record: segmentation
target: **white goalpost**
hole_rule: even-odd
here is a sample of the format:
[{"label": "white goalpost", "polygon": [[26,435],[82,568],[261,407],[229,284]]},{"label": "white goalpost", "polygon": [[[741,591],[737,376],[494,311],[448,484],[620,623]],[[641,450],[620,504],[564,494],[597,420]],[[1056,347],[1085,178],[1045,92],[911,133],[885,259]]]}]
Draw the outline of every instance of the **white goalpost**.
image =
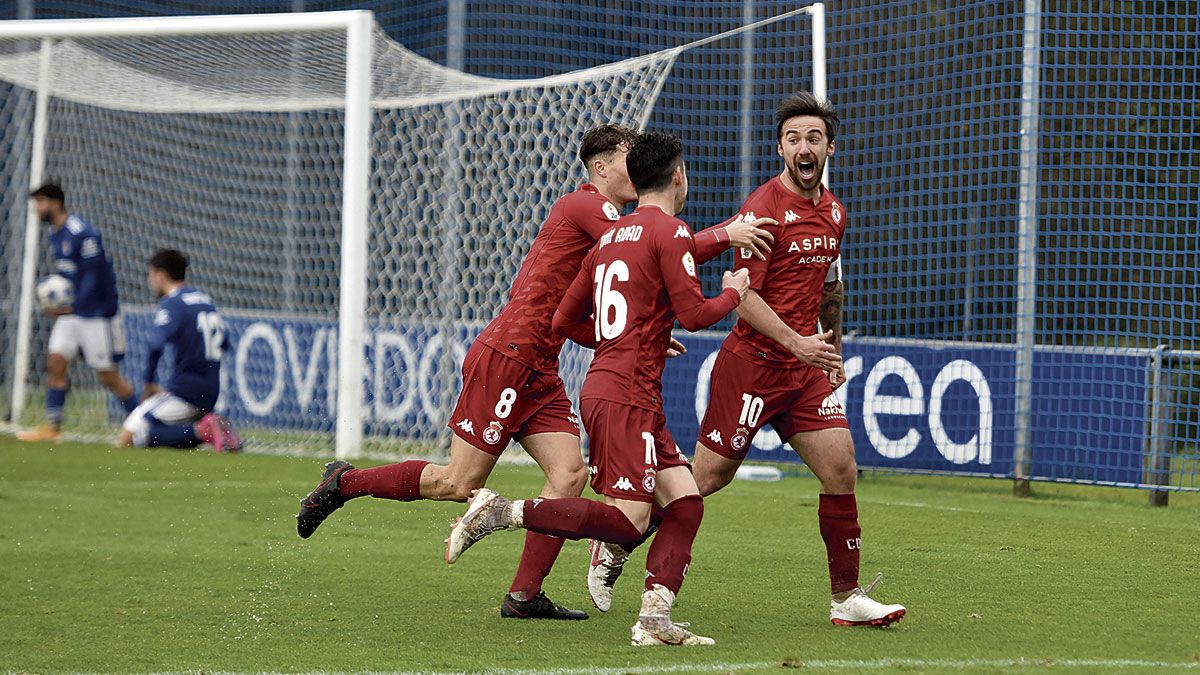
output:
[{"label": "white goalpost", "polygon": [[[583,130],[606,121],[643,128],[680,52],[803,12],[812,16],[817,96],[824,95],[824,7],[819,3],[680,47],[576,72],[531,80],[501,80],[467,75],[421,58],[381,33],[369,11],[253,15],[0,22],[0,116],[14,133],[0,135],[0,152],[29,159],[0,163],[1,202],[10,215],[26,213],[28,189],[50,180],[64,185],[70,211],[83,213],[97,226],[114,261],[130,340],[128,375],[140,372],[154,300],[144,288],[145,262],[155,248],[177,247],[194,260],[190,278],[216,298],[236,344],[224,361],[221,410],[269,445],[334,446],[338,458],[383,452],[421,452],[444,443],[464,346],[503,304],[520,260],[551,203],[583,181],[573,156]],[[0,331],[13,356],[1,369],[12,425],[31,423],[48,325],[36,315],[32,292],[40,270],[46,271],[42,228],[29,211],[20,240],[20,278],[7,286],[9,314]],[[69,426],[85,415],[96,418],[93,436],[105,434],[111,409],[95,383],[82,380],[71,390]],[[590,355],[572,347],[564,353],[563,378],[576,391]]]}]

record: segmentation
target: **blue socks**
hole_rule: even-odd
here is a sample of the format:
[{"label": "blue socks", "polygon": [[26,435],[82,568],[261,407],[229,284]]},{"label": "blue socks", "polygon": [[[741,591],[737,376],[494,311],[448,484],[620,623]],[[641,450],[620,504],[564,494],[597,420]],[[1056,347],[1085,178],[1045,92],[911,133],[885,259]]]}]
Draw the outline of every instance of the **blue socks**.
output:
[{"label": "blue socks", "polygon": [[194,425],[188,424],[168,425],[156,424],[151,427],[148,437],[148,445],[152,447],[164,447],[187,448],[195,447],[201,443],[195,432]]},{"label": "blue socks", "polygon": [[48,388],[46,398],[46,414],[48,423],[56,428],[60,427],[61,425],[67,392],[67,388]]}]

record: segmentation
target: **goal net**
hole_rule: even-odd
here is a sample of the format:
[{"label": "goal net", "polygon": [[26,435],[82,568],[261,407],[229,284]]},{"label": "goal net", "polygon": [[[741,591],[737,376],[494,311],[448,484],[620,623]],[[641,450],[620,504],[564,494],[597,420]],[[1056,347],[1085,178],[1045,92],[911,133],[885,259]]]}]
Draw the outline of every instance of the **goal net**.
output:
[{"label": "goal net", "polygon": [[[155,301],[146,284],[146,260],[159,247],[179,248],[193,261],[188,278],[216,299],[236,345],[225,357],[221,409],[261,445],[329,450],[338,414],[361,416],[365,451],[415,452],[444,445],[466,344],[501,307],[522,257],[552,203],[584,180],[575,155],[583,131],[603,122],[643,126],[677,52],[673,50],[555,77],[515,81],[473,77],[423,60],[375,28],[372,43],[366,257],[344,270],[343,181],[346,165],[347,31],[283,29],[258,16],[260,31],[236,34],[171,34],[172,26],[193,33],[185,19],[163,27],[160,35],[0,39],[0,99],[3,205],[16,239],[25,228],[27,186],[44,177],[65,187],[68,209],[96,224],[114,261],[130,342],[123,370],[138,385]],[[46,340],[52,321],[34,314],[24,362],[18,356],[22,247],[8,244],[3,321],[5,398],[19,425],[37,424],[42,413]],[[361,410],[337,410],[339,327],[349,325],[338,312],[346,276],[355,273],[366,277],[362,341],[365,354]],[[67,430],[109,437],[119,412],[81,362],[73,366]],[[44,169],[22,160],[36,131],[38,87],[49,93],[45,106]],[[574,392],[586,367],[586,353],[568,349],[563,374]],[[36,230],[36,277],[50,272],[45,225]]]}]

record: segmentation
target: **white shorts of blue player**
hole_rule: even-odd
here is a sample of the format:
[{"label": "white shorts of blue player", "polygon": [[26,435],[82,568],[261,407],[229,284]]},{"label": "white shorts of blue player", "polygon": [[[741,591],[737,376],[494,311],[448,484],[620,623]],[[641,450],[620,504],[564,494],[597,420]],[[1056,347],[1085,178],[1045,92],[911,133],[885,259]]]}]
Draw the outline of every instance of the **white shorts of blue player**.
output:
[{"label": "white shorts of blue player", "polygon": [[88,366],[95,370],[111,370],[122,360],[126,347],[126,341],[122,316],[118,313],[115,317],[107,318],[99,317],[95,318],[66,315],[57,318],[51,331],[48,348],[49,353],[61,355],[69,362],[82,353]]},{"label": "white shorts of blue player", "polygon": [[148,398],[130,413],[123,424],[123,429],[131,433],[135,447],[150,447],[150,434],[152,427],[160,425],[171,425],[190,424],[198,421],[204,416],[198,408],[167,391],[162,391]]}]

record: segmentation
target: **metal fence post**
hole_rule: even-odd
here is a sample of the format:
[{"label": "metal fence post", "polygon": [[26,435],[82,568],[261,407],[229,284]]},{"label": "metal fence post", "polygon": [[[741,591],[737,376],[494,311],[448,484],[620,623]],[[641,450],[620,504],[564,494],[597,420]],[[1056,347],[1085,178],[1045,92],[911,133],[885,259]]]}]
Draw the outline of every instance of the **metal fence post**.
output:
[{"label": "metal fence post", "polygon": [[[1147,483],[1152,486],[1161,486],[1165,487],[1170,485],[1171,459],[1169,448],[1170,417],[1169,419],[1171,389],[1168,382],[1168,374],[1164,372],[1164,365],[1167,349],[1166,345],[1157,345],[1151,358],[1151,378],[1149,427],[1149,454]],[[1168,505],[1169,493],[1166,489],[1151,488],[1149,494],[1149,502],[1151,506],[1164,507]]]}]

